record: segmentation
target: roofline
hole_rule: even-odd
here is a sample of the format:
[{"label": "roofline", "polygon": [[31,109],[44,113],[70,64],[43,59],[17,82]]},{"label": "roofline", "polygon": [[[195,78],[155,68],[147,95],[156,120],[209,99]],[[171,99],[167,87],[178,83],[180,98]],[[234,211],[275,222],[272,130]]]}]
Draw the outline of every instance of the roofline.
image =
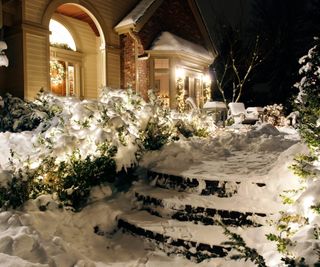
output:
[{"label": "roofline", "polygon": [[201,12],[201,10],[196,0],[188,0],[189,5],[195,17],[197,23],[203,36],[208,49],[215,57],[218,55],[218,51],[212,39],[208,28],[206,23],[205,23],[203,15]]},{"label": "roofline", "polygon": [[[188,3],[191,10],[195,18],[196,22],[205,41],[205,44],[207,48],[214,56],[215,58],[218,54],[217,49],[212,39],[205,21],[198,4],[196,0],[188,0]],[[142,29],[145,24],[159,7],[162,4],[163,0],[155,0],[154,2],[141,18],[135,23],[131,23],[120,27],[115,26],[114,29],[119,35],[127,33],[132,30],[138,32]]]},{"label": "roofline", "polygon": [[[133,23],[129,23],[123,26],[115,26],[114,29],[119,35],[122,34],[127,33],[131,30],[138,32],[142,29],[145,24],[152,16],[159,7],[163,2],[163,0],[155,0],[149,7],[143,15],[143,16],[140,17],[136,23],[132,22]],[[137,6],[137,5],[128,13],[129,15]]]}]

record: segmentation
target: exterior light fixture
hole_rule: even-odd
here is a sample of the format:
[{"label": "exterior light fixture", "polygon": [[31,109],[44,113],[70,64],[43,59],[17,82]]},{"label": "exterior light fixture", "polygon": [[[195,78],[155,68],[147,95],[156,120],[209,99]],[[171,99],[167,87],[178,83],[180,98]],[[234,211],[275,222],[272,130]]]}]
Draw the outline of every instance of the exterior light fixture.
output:
[{"label": "exterior light fixture", "polygon": [[182,68],[177,68],[176,71],[175,75],[176,73],[176,79],[179,80],[180,79],[184,79],[185,75],[185,70]]},{"label": "exterior light fixture", "polygon": [[206,84],[211,84],[211,79],[209,75],[205,75],[203,78],[203,82]]},{"label": "exterior light fixture", "polygon": [[8,67],[9,63],[9,61],[4,51],[5,50],[7,49],[7,45],[4,41],[0,41],[0,67],[3,66]]}]

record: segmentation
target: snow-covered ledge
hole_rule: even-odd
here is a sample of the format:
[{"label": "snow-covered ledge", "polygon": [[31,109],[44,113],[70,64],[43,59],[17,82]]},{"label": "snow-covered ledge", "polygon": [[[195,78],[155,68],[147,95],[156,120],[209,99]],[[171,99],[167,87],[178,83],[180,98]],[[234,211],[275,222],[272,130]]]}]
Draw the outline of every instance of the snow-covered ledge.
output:
[{"label": "snow-covered ledge", "polygon": [[154,55],[176,55],[183,59],[195,62],[202,65],[203,64],[207,66],[211,64],[214,60],[214,56],[210,52],[200,45],[194,43],[177,36],[169,32],[162,32],[159,36],[153,43],[150,49],[145,52]]}]

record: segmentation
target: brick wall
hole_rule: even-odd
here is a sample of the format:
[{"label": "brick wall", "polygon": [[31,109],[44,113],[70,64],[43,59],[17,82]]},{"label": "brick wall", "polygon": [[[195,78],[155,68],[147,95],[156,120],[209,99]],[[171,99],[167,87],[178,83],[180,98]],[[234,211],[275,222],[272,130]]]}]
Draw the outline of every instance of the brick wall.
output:
[{"label": "brick wall", "polygon": [[140,31],[139,35],[142,44],[145,49],[149,48],[155,38],[160,35],[160,33],[164,31],[168,31],[182,38],[203,46],[205,47],[205,45],[201,32],[193,15],[191,8],[186,0],[165,0],[162,4],[156,11],[153,15]]},{"label": "brick wall", "polygon": [[148,89],[150,88],[149,73],[149,60],[139,60],[138,62],[138,66],[139,84],[139,89],[140,93],[146,101],[148,98]]},{"label": "brick wall", "polygon": [[[142,46],[138,35],[131,33],[135,36],[135,40],[130,34],[125,34],[121,35],[121,86],[123,88],[128,88],[128,85],[131,84],[132,88],[140,92],[144,99],[147,99],[147,92],[149,88],[149,60],[139,60],[135,64],[135,50],[136,40],[138,40],[137,47],[138,51],[138,55],[144,54],[144,50]],[[138,86],[136,83],[136,72],[138,72]]]},{"label": "brick wall", "polygon": [[128,88],[129,83],[134,89],[136,85],[135,82],[135,76],[136,72],[135,65],[135,47],[133,38],[128,34],[124,34],[120,36],[121,46],[121,88]]}]

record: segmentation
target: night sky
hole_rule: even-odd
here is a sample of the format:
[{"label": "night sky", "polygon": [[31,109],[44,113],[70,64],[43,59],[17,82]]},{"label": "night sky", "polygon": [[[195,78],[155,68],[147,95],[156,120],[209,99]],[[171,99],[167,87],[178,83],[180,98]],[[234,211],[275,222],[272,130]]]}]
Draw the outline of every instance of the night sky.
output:
[{"label": "night sky", "polygon": [[[314,37],[320,35],[320,0],[228,0],[197,0],[203,16],[204,17],[212,39],[220,55],[211,68],[216,70],[219,77],[219,64],[223,64],[225,55],[228,54],[228,48],[230,43],[235,43],[233,39],[237,39],[237,45],[248,48],[238,53],[240,58],[248,57],[249,47],[259,35],[259,52],[264,61],[256,67],[252,73],[250,80],[245,87],[245,92],[240,100],[251,105],[263,105],[277,103],[283,103],[290,109],[293,98],[296,92],[292,85],[300,79],[298,72],[299,67],[298,59],[307,53],[307,52],[313,45]],[[231,82],[225,86],[230,90]],[[219,93],[214,96],[219,99]]]}]

